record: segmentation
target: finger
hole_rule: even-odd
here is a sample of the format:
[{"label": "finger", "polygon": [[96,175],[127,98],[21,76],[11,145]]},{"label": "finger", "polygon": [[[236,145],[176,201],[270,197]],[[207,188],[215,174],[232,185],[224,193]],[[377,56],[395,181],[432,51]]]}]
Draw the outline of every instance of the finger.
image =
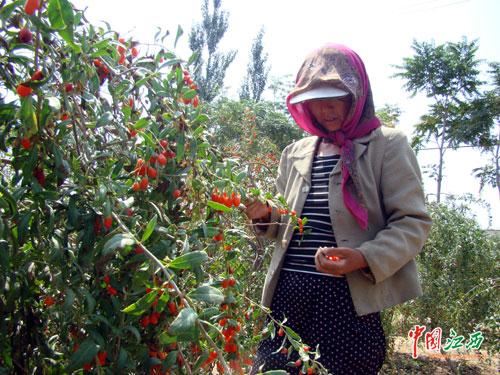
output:
[{"label": "finger", "polygon": [[253,210],[262,212],[263,213],[267,213],[268,211],[268,209],[267,204],[264,203],[258,200],[255,201],[250,203],[249,204],[247,208],[250,210]]},{"label": "finger", "polygon": [[246,207],[247,207],[260,203],[262,203],[256,198],[252,200],[246,200],[243,202]]},{"label": "finger", "polygon": [[321,272],[325,272],[325,262],[326,258],[324,252],[324,248],[320,247],[317,251],[315,255],[315,264],[317,269]]},{"label": "finger", "polygon": [[248,218],[252,220],[254,219],[258,219],[268,217],[269,213],[267,207],[267,205],[259,201],[257,201],[248,205],[248,206],[245,211],[246,214]]},{"label": "finger", "polygon": [[329,247],[327,248],[323,248],[323,252],[327,260],[332,261],[338,261],[342,258],[342,254],[343,252],[338,248],[333,247]]},{"label": "finger", "polygon": [[252,206],[264,204],[261,201],[256,198],[252,200],[248,200],[244,202],[247,203],[244,205],[248,206]]},{"label": "finger", "polygon": [[337,276],[343,274],[342,269],[342,264],[337,261],[333,261],[328,259],[329,255],[327,255],[327,250],[332,248],[319,248],[315,255],[315,263],[316,267],[319,272],[331,274]]}]

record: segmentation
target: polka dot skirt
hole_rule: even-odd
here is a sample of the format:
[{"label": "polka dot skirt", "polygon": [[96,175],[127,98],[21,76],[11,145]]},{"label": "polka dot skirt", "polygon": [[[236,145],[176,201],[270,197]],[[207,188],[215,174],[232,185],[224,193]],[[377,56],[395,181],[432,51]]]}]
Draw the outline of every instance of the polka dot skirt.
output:
[{"label": "polka dot skirt", "polygon": [[[346,278],[333,277],[289,271],[281,271],[280,278],[273,299],[271,308],[273,317],[278,321],[282,321],[284,315],[288,319],[285,324],[294,330],[308,346],[315,349],[318,344],[321,357],[318,361],[333,375],[346,374],[360,375],[369,374],[377,374],[382,366],[385,356],[385,337],[379,313],[375,313],[359,316],[355,312]],[[280,352],[275,353],[283,342],[283,338],[276,335],[274,339],[269,338],[261,341],[258,348],[257,357],[251,374],[273,370],[285,370],[294,375],[298,375],[301,368],[286,366],[286,362],[298,360],[298,355],[295,351],[290,358]]]}]

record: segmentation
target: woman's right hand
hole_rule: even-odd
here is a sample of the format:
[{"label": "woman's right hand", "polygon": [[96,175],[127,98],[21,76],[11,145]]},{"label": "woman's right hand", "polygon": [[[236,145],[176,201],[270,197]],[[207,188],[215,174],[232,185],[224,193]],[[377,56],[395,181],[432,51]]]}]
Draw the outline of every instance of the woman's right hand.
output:
[{"label": "woman's right hand", "polygon": [[262,223],[268,223],[270,220],[270,215],[269,210],[267,204],[262,202],[256,197],[250,196],[243,202],[246,207],[244,211],[247,216],[250,220],[254,220],[258,221]]}]

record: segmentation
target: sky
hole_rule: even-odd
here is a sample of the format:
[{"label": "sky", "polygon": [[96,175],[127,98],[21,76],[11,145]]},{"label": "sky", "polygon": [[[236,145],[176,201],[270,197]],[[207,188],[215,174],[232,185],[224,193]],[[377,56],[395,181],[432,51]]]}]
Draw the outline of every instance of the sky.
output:
[{"label": "sky", "polygon": [[[497,18],[500,13],[500,1],[496,0],[312,0],[254,0],[250,1],[222,0],[222,9],[229,13],[229,28],[220,44],[221,51],[238,50],[237,58],[228,70],[226,78],[227,94],[237,99],[237,90],[246,71],[251,46],[260,28],[264,27],[263,45],[271,68],[270,77],[294,77],[307,54],[326,42],[343,43],[358,53],[363,60],[370,79],[376,107],[380,108],[387,104],[398,105],[403,112],[397,127],[411,137],[414,124],[427,112],[429,101],[422,94],[412,98],[402,89],[403,81],[390,77],[399,71],[393,66],[403,64],[403,57],[413,57],[412,41],[441,43],[461,41],[464,36],[470,41],[477,39],[478,48],[476,58],[500,62],[500,23]],[[189,58],[188,34],[193,24],[201,20],[201,0],[71,0],[77,8],[84,9],[87,18],[94,26],[106,21],[125,38],[132,38],[142,43],[151,43],[159,28],[170,31],[170,35],[163,43],[168,49],[174,50],[174,38],[179,24],[184,31],[174,51],[185,59]],[[500,197],[497,190],[487,186],[479,196],[479,181],[472,176],[472,169],[484,165],[489,158],[470,148],[464,148],[457,151],[449,150],[445,153],[445,176],[442,186],[442,193],[459,195],[469,193],[491,205],[490,213],[482,207],[473,207],[482,228],[500,229]],[[417,156],[424,172],[425,166],[437,160],[437,150],[423,150]],[[436,183],[424,173],[424,189],[432,201],[436,189]],[[147,44],[139,45],[139,51],[147,51]],[[492,215],[491,225],[487,218]]]}]

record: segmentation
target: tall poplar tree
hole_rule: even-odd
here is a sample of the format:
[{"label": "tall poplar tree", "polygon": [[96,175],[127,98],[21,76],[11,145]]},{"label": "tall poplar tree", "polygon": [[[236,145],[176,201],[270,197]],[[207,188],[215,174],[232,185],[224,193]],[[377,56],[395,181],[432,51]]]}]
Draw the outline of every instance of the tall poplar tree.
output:
[{"label": "tall poplar tree", "polygon": [[222,0],[212,0],[213,6],[212,12],[210,12],[209,5],[209,0],[204,0],[202,7],[202,21],[192,26],[189,36],[189,46],[192,51],[198,53],[197,57],[194,62],[194,71],[192,74],[198,86],[200,99],[210,103],[218,94],[223,86],[224,81],[227,69],[234,60],[237,52],[232,50],[227,53],[219,52],[218,45],[228,28],[228,23],[229,13],[221,9]]},{"label": "tall poplar tree", "polygon": [[260,101],[263,92],[267,84],[268,76],[270,69],[266,64],[268,56],[268,54],[264,53],[264,49],[262,41],[264,34],[264,29],[262,26],[253,42],[253,43],[250,53],[250,61],[247,68],[247,74],[242,83],[239,94],[241,100],[252,100],[256,102]]}]

